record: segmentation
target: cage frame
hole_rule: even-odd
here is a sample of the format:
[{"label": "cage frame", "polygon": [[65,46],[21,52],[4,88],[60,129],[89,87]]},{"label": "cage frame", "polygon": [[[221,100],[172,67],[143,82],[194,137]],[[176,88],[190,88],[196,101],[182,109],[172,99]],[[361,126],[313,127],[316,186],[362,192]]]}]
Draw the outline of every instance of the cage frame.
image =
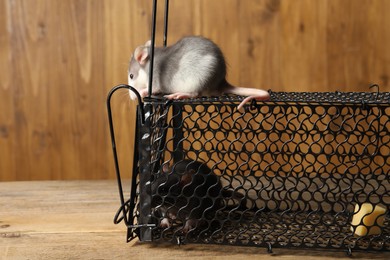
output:
[{"label": "cage frame", "polygon": [[[151,39],[151,59],[148,96],[142,100],[138,92],[131,86],[125,84],[114,87],[109,93],[107,99],[107,106],[114,161],[121,205],[114,219],[114,223],[124,222],[127,227],[127,242],[139,237],[141,241],[150,242],[154,241],[152,231],[157,225],[152,223],[151,206],[152,192],[150,187],[151,173],[156,171],[159,165],[151,163],[151,128],[152,120],[150,116],[153,112],[154,106],[158,105],[173,108],[173,114],[178,115],[175,119],[177,125],[182,119],[182,112],[180,108],[186,105],[218,102],[222,104],[235,104],[241,101],[241,97],[200,98],[189,100],[178,100],[174,101],[152,96],[152,85],[154,53],[156,26],[157,0],[153,0]],[[132,175],[129,199],[125,200],[123,189],[122,178],[120,171],[116,145],[114,125],[111,109],[111,98],[119,89],[126,89],[135,93],[137,97],[138,103],[136,114],[136,128]],[[252,110],[258,109],[263,105],[274,106],[283,105],[336,106],[342,106],[346,105],[356,107],[363,110],[369,110],[373,107],[382,106],[389,106],[390,100],[390,93],[379,92],[379,85],[372,85],[371,88],[376,87],[377,92],[358,92],[359,98],[345,103],[345,97],[358,94],[354,92],[306,92],[307,96],[303,93],[293,92],[271,92],[271,101],[253,101],[247,109]],[[164,30],[163,41],[165,47],[167,44],[169,0],[165,0]],[[349,245],[338,247],[326,246],[322,249],[341,249],[346,251],[348,255],[352,255],[352,250],[362,250]],[[259,244],[267,248],[268,252],[272,252],[272,247],[284,247],[272,241]],[[178,131],[173,141],[175,147],[180,147],[183,132]],[[288,245],[287,248],[314,248],[301,244],[297,246]],[[173,154],[175,161],[183,160],[181,153]],[[175,238],[178,245],[183,244],[184,238],[179,236]],[[160,146],[165,142],[166,132],[160,139]],[[389,251],[389,247],[383,247],[378,251]],[[377,250],[369,247],[368,251]],[[138,194],[137,187],[141,187]],[[390,243],[388,237],[386,243]],[[236,244],[234,243],[221,243],[225,244]],[[288,99],[283,99],[284,95]],[[236,245],[246,245],[238,243]],[[134,213],[138,211],[138,215]]]}]

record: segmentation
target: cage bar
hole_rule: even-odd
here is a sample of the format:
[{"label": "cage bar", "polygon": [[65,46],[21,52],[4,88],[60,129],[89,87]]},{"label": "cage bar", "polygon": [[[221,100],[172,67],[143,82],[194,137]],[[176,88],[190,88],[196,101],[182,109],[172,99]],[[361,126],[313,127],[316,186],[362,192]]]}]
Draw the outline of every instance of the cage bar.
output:
[{"label": "cage bar", "polygon": [[[157,0],[153,0],[152,42],[149,96],[142,101],[139,95],[138,100],[133,172],[130,197],[125,201],[116,153],[115,136],[111,114],[110,101],[112,94],[118,89],[126,87],[137,94],[133,87],[122,85],[114,88],[110,93],[107,102],[111,135],[120,196],[120,207],[115,217],[115,223],[124,222],[128,230],[127,241],[137,237],[142,241],[156,242],[218,244],[265,247],[270,253],[275,247],[296,248],[339,249],[351,254],[353,250],[390,251],[390,229],[389,224],[390,186],[389,182],[390,164],[390,92],[347,92],[270,92],[271,99],[267,101],[255,101],[238,111],[237,106],[244,98],[238,96],[204,97],[175,101],[152,97],[152,76],[155,36]],[[167,41],[169,0],[165,0],[164,47]]]}]

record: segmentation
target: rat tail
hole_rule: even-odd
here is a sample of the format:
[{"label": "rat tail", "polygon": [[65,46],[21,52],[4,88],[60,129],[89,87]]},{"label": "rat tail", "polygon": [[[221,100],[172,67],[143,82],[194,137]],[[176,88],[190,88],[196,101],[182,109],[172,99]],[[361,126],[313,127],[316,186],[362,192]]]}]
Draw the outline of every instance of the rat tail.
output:
[{"label": "rat tail", "polygon": [[253,99],[262,101],[269,100],[270,98],[269,92],[264,90],[253,88],[236,87],[227,82],[225,84],[224,94],[233,94],[241,96],[247,96],[239,105],[237,108],[240,109],[247,103]]}]

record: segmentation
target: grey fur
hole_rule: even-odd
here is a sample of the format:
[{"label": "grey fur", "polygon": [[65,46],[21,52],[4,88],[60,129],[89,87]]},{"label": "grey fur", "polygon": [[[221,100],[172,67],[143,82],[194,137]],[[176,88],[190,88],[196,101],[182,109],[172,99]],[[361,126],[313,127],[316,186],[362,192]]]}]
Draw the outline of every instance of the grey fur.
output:
[{"label": "grey fur", "polygon": [[[239,110],[252,99],[263,100],[269,99],[269,93],[263,90],[251,88],[234,87],[226,81],[226,63],[222,52],[218,46],[209,39],[199,36],[190,36],[183,38],[173,45],[165,48],[155,48],[153,72],[152,91],[152,95],[163,94],[170,94],[165,97],[172,99],[176,99],[201,96],[218,96],[224,94],[233,94],[248,97],[243,100],[238,107]],[[144,44],[146,45],[137,47],[130,61],[128,72],[129,85],[137,89],[143,98],[148,95],[150,56],[150,44]],[[130,92],[132,98],[135,99],[135,95]]]},{"label": "grey fur", "polygon": [[[222,52],[218,46],[207,38],[196,36],[191,36],[183,38],[173,45],[166,47],[156,47],[155,50],[153,72],[153,81],[152,85],[153,89],[153,94],[170,94],[176,92],[178,87],[183,88],[180,92],[186,92],[185,86],[173,86],[173,78],[184,69],[179,66],[181,65],[183,58],[192,54],[197,58],[187,62],[187,65],[190,65],[193,71],[203,70],[198,67],[204,65],[200,60],[206,56],[210,56],[215,57],[216,62],[209,65],[207,72],[209,72],[202,75],[198,83],[198,91],[197,95],[218,94],[217,90],[220,90],[222,86],[226,85],[225,76],[226,78],[226,64]],[[144,70],[146,74],[148,74],[150,63],[150,58],[143,67],[139,64],[133,55],[129,65],[129,69],[128,73],[133,75],[133,79],[136,80],[140,70]]]}]

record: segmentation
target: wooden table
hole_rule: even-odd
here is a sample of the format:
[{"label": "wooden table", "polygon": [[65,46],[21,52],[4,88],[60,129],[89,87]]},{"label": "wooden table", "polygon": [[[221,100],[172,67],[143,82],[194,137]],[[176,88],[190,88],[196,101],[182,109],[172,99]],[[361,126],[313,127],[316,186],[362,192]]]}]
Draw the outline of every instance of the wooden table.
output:
[{"label": "wooden table", "polygon": [[[351,259],[343,252],[335,252],[323,251],[275,249],[273,254],[268,254],[265,248],[239,247],[211,245],[186,245],[182,246],[141,243],[137,241],[126,243],[126,228],[122,222],[118,225],[113,225],[113,217],[119,206],[119,198],[115,181],[36,181],[32,182],[0,182],[0,259],[175,259],[185,258],[190,259],[238,259],[242,258],[281,259]],[[372,253],[354,252],[354,258],[363,259],[390,259],[390,252],[382,253]]]}]

